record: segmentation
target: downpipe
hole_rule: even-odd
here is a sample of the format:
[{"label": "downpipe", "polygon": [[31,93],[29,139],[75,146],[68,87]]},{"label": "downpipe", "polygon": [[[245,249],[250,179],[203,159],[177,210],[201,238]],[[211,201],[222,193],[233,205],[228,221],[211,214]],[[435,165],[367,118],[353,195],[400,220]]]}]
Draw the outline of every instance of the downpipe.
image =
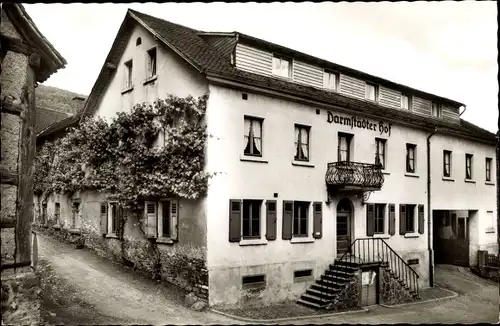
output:
[{"label": "downpipe", "polygon": [[427,140],[427,215],[428,219],[427,223],[428,241],[429,266],[429,277],[430,287],[434,287],[434,259],[433,248],[431,238],[431,221],[432,217],[431,202],[431,178],[430,157],[431,153],[430,152],[430,138],[439,131],[436,126],[434,131],[428,135]]}]

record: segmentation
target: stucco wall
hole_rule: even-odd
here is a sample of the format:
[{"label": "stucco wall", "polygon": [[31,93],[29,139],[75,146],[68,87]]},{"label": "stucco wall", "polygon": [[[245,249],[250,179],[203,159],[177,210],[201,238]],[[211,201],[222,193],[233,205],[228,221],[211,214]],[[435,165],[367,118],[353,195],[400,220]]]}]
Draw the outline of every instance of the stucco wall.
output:
[{"label": "stucco wall", "polygon": [[[379,120],[369,119],[371,123],[377,123],[377,131],[350,127],[328,122],[328,111],[321,108],[319,116],[315,107],[248,92],[248,100],[242,100],[241,91],[211,85],[207,116],[208,132],[216,137],[208,140],[207,155],[207,170],[211,172],[223,172],[210,181],[207,207],[208,211],[208,265],[210,272],[210,301],[215,304],[219,299],[217,289],[228,276],[235,274],[234,269],[239,270],[239,275],[250,274],[252,266],[267,266],[268,283],[281,283],[287,281],[271,281],[275,264],[286,263],[289,267],[286,273],[292,274],[304,257],[308,257],[315,276],[319,276],[336,255],[336,206],[342,196],[333,197],[331,204],[327,204],[325,177],[327,163],[337,161],[338,132],[353,133],[351,160],[357,162],[374,163],[375,151],[375,137],[387,138],[387,165],[383,190],[372,193],[368,203],[396,203],[396,235],[388,236],[388,220],[386,211],[385,236],[386,242],[405,259],[420,258],[420,265],[416,266],[421,276],[421,287],[428,286],[427,221],[427,210],[425,205],[425,233],[409,238],[399,234],[399,204],[426,204],[426,133],[417,130],[392,124],[390,136],[385,133],[381,135],[378,128]],[[229,199],[250,199],[277,200],[277,241],[265,241],[265,209],[262,210],[261,246],[242,246],[228,241],[229,223]],[[282,200],[323,201],[323,239],[312,239],[312,218],[309,222],[309,236],[306,243],[293,243],[289,240],[282,240]],[[264,118],[263,127],[262,163],[241,161],[244,147],[244,115]],[[294,122],[311,126],[310,137],[310,167],[292,165],[294,152]],[[366,237],[366,205],[362,205],[359,197],[350,197],[354,207],[354,238]],[[416,173],[412,176],[405,176],[406,142],[417,144]],[[241,279],[234,278],[235,288],[241,288]],[[352,116],[332,111],[332,115]],[[279,277],[289,277],[284,274]]]},{"label": "stucco wall", "polygon": [[[163,98],[169,93],[182,97],[189,95],[197,97],[206,93],[208,89],[207,83],[203,76],[170,49],[154,40],[151,34],[141,26],[136,25],[131,35],[125,50],[120,60],[114,75],[109,83],[105,93],[96,110],[96,115],[110,119],[118,112],[129,110],[137,103],[147,102],[151,103],[159,97]],[[143,85],[146,79],[147,61],[147,51],[157,45],[157,79],[153,82]],[[125,78],[125,62],[133,59],[133,83],[134,87],[132,91],[122,94]],[[141,45],[136,46],[137,37],[141,37]]]}]

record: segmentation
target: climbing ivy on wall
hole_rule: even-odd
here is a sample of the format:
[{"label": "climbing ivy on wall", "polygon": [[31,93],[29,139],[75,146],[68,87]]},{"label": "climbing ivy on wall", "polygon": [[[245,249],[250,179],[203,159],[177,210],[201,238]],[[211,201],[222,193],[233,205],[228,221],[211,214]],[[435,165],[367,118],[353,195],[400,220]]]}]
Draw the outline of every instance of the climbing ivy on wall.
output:
[{"label": "climbing ivy on wall", "polygon": [[[177,197],[195,200],[206,193],[209,174],[204,172],[204,149],[207,136],[204,120],[208,95],[196,99],[191,96],[185,98],[169,95],[164,99],[157,99],[153,105],[141,104],[134,106],[130,112],[121,112],[109,123],[101,118],[91,118],[84,121],[76,128],[71,128],[65,136],[53,142],[46,142],[38,151],[35,162],[34,190],[36,194],[46,196],[52,193],[73,193],[78,190],[93,189],[105,191],[112,199],[117,200],[125,207],[136,209],[140,207],[141,200],[147,197]],[[160,146],[154,146],[162,132],[165,140]]]}]

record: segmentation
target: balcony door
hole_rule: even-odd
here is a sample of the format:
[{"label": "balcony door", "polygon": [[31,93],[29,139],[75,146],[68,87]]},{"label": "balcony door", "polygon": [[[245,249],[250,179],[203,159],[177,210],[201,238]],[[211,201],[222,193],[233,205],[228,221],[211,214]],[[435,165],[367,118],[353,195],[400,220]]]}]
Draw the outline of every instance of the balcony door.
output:
[{"label": "balcony door", "polygon": [[351,230],[352,208],[352,204],[349,199],[345,198],[339,202],[337,206],[336,223],[336,236],[337,252],[337,256],[341,256],[348,251],[351,240]]}]

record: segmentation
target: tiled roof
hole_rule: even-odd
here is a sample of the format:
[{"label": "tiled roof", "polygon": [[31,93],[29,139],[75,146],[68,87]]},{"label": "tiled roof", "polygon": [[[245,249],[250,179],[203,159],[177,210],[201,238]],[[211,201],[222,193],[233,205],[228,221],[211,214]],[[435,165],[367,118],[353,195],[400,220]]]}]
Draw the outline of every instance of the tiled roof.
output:
[{"label": "tiled roof", "polygon": [[[496,141],[495,135],[461,119],[459,124],[449,123],[431,118],[417,115],[406,111],[387,108],[361,100],[350,98],[339,94],[292,82],[256,74],[236,69],[230,63],[230,55],[240,35],[255,42],[263,42],[277,47],[281,46],[237,33],[206,33],[176,24],[129,9],[106,61],[113,64],[117,63],[126,45],[127,26],[131,19],[137,21],[180,55],[193,66],[208,77],[217,77],[243,84],[271,89],[280,92],[348,109],[368,116],[384,118],[394,121],[407,123],[426,130],[433,130],[437,126],[442,131],[489,142]],[[93,114],[101,95],[112,75],[103,67],[89,98],[85,111],[85,115]]]},{"label": "tiled roof", "polygon": [[35,131],[37,135],[42,131],[46,129],[50,126],[64,119],[69,117],[70,115],[65,113],[41,108],[36,108],[35,127]]}]

